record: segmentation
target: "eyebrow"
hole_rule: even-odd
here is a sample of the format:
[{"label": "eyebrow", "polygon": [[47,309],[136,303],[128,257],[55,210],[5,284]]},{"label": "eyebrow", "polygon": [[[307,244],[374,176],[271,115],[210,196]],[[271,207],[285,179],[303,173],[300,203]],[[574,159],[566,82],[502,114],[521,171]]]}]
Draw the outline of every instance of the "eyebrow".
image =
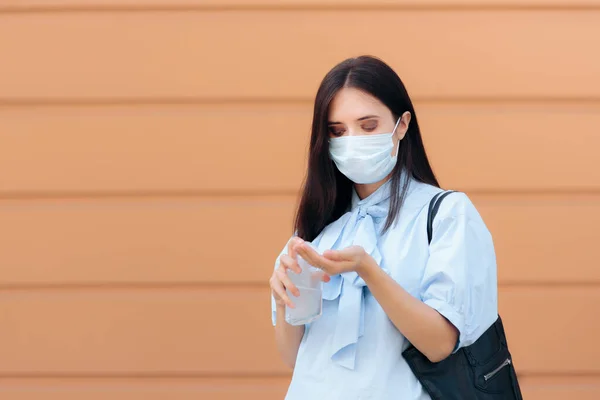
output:
[{"label": "eyebrow", "polygon": [[[375,115],[368,115],[357,119],[357,121],[361,121],[374,118],[380,118],[379,116]],[[342,122],[333,121],[329,121],[328,124],[331,125],[338,124],[342,124]]]}]

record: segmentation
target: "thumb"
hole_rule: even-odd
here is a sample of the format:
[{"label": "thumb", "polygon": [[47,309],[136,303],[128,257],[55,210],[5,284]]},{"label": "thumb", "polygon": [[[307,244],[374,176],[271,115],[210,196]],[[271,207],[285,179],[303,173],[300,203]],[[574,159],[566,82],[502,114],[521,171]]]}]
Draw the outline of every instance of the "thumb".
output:
[{"label": "thumb", "polygon": [[295,249],[296,244],[300,244],[304,241],[300,238],[295,236],[288,242],[288,255],[295,260],[297,259],[297,253]]}]

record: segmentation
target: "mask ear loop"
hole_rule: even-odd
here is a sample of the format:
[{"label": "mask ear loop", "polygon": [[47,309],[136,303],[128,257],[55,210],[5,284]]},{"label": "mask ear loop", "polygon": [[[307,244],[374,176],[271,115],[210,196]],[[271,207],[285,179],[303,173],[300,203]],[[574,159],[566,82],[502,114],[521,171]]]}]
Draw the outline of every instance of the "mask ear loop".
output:
[{"label": "mask ear loop", "polygon": [[398,124],[399,126],[399,122],[400,122],[402,117],[399,117],[392,132],[393,135],[396,131]]},{"label": "mask ear loop", "polygon": [[[392,138],[396,131],[400,121],[402,117],[399,117],[394,128],[392,132]],[[397,157],[399,150],[400,144],[400,140],[398,140],[397,148],[396,150],[396,154],[392,157]]]}]

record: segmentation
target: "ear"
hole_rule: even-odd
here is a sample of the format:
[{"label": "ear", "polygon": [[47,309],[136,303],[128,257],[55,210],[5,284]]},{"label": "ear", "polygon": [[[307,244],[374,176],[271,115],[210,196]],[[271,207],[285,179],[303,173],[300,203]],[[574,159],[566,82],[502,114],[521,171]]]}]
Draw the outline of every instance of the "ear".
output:
[{"label": "ear", "polygon": [[400,142],[403,138],[404,138],[408,130],[411,119],[411,114],[408,110],[402,114],[400,121],[396,130],[396,136]]}]

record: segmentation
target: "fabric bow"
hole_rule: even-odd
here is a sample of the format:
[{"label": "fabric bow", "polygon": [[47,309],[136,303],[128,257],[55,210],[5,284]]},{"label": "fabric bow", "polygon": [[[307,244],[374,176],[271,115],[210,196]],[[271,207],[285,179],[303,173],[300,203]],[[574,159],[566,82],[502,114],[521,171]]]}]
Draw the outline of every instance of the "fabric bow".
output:
[{"label": "fabric bow", "polygon": [[[354,191],[352,209],[327,227],[321,234],[316,247],[321,254],[327,249],[341,249],[354,245],[361,246],[380,266],[382,258],[377,245],[378,237],[376,224],[388,215],[389,207],[389,188],[390,180],[370,196],[360,201]],[[331,355],[333,361],[349,369],[354,369],[357,341],[364,333],[364,288],[366,284],[362,278],[355,272],[346,272],[339,275],[332,276],[330,281],[323,286],[323,300],[334,300],[339,297],[338,315],[332,344]]]}]

